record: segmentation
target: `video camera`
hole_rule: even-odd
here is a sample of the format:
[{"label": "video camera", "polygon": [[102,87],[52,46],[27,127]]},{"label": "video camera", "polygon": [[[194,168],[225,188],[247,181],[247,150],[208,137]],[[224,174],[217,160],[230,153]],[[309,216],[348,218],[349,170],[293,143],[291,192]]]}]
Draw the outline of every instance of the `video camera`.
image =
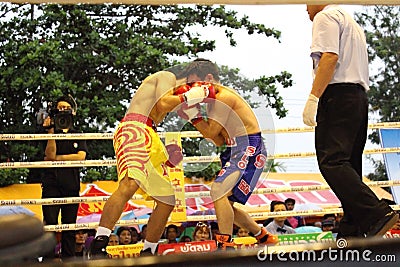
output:
[{"label": "video camera", "polygon": [[55,131],[66,130],[70,130],[73,126],[73,117],[76,113],[77,105],[74,99],[71,95],[66,96],[68,97],[64,96],[59,98],[55,101],[55,105],[56,104],[61,101],[68,102],[71,106],[72,109],[65,110],[61,110],[57,109],[57,106],[53,108],[53,102],[48,102],[46,109],[40,109],[36,114],[37,125],[42,126],[46,118],[49,117],[51,118],[51,122],[49,126],[45,127],[45,129],[49,129],[54,127]]}]

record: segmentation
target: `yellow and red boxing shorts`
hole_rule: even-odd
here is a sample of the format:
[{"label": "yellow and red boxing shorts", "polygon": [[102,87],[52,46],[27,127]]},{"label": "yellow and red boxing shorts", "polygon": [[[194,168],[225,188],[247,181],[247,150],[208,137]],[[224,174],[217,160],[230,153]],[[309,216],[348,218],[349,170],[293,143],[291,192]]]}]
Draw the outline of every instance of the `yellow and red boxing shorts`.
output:
[{"label": "yellow and red boxing shorts", "polygon": [[163,196],[169,196],[174,195],[174,190],[169,180],[167,168],[164,163],[168,160],[168,154],[162,141],[157,133],[153,128],[153,121],[146,116],[134,113],[129,113],[120,122],[114,134],[114,138],[113,142],[116,155],[118,177],[119,181],[126,176],[137,181],[140,187],[145,194],[152,197]]}]

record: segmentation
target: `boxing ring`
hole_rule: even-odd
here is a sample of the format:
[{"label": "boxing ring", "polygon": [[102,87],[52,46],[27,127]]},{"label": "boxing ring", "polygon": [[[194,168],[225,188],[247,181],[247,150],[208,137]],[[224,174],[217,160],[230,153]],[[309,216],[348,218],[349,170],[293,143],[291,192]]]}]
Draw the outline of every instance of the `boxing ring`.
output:
[{"label": "boxing ring", "polygon": [[[310,266],[321,266],[321,262],[329,266],[337,266],[339,260],[340,266],[347,265],[354,265],[360,261],[349,261],[347,257],[341,257],[349,251],[353,254],[357,251],[363,254],[367,249],[377,253],[394,255],[397,262],[400,258],[399,248],[400,239],[392,239],[370,238],[349,240],[344,246],[338,242],[286,245],[280,245],[269,248],[252,248],[233,251],[218,251],[211,254],[204,253],[184,254],[165,257],[149,257],[122,259],[66,262],[62,264],[68,266],[189,266],[202,266],[206,265],[217,266],[243,266],[264,265],[273,262],[274,266],[287,266],[293,264],[297,266],[303,264]],[[153,5],[168,4],[204,4],[208,5],[217,4],[241,5],[292,4],[299,4],[310,3],[321,4],[329,1],[316,1],[288,0],[284,1],[268,0],[245,1],[241,0],[231,0],[217,1],[205,0],[201,1],[195,0],[174,1],[168,0],[111,0],[110,3],[133,4],[149,4]],[[48,161],[26,162],[6,162],[0,163],[0,169],[11,168],[50,168],[104,166],[115,166],[115,160],[86,160],[84,161]],[[113,133],[86,133],[84,134],[29,134],[0,134],[0,141],[46,140],[53,139],[80,139],[84,140],[97,139],[112,140]],[[52,205],[103,202],[107,201],[108,197],[51,198],[45,199],[4,199],[0,197],[0,206],[19,205]],[[250,212],[251,217],[258,220],[283,216],[300,216],[321,215],[329,213],[341,213],[342,209],[338,206],[329,209],[296,211],[274,212]],[[263,188],[256,189],[252,194],[264,194],[294,192],[309,192],[331,189],[326,185],[320,186],[306,186]],[[98,223],[81,223],[80,224],[48,225],[42,227],[46,232],[97,228]],[[314,127],[296,127],[271,130],[263,130],[263,134],[287,134],[313,132]],[[399,5],[399,0],[337,0],[337,4],[374,4]],[[291,153],[269,155],[267,159],[287,159],[315,157],[315,152],[295,152]],[[295,257],[291,260],[278,258],[281,253],[288,255],[292,253],[305,251],[313,251],[317,253],[314,261]],[[82,3],[98,4],[104,2],[104,0],[50,0],[45,3],[71,4]],[[400,147],[387,148],[366,149],[363,154],[400,153]],[[199,156],[201,157],[185,157],[183,163],[219,161],[217,157]],[[383,123],[370,124],[368,129],[395,128],[400,128],[400,122],[387,122]],[[400,180],[391,181],[368,182],[367,185],[371,187],[383,187],[396,186],[400,185]],[[185,221],[203,221],[216,220],[215,215],[202,215],[196,216],[188,215]],[[147,223],[147,219],[136,219],[134,220],[119,220],[115,226]],[[183,198],[209,196],[209,192],[183,192]],[[325,252],[332,249],[341,252],[335,260],[322,256]],[[7,0],[3,2],[22,3],[43,3],[43,0]],[[197,131],[179,133],[179,137],[202,137]],[[33,221],[32,224],[36,226],[32,230],[32,236],[42,235],[42,229]],[[398,266],[392,261],[380,261],[379,266]],[[134,195],[131,200],[144,200],[140,195]],[[38,266],[53,266],[59,264],[51,263],[49,264],[38,264]],[[400,205],[392,205],[393,210],[400,210]],[[24,226],[29,227],[31,222],[28,220]],[[38,252],[43,244],[37,245]],[[7,226],[11,227],[13,222],[8,222]],[[0,256],[0,263],[6,264],[12,262],[2,262]],[[170,224],[177,221],[171,219]],[[44,242],[49,242],[47,236]],[[162,133],[160,138],[165,138]]]},{"label": "boxing ring", "polygon": [[[50,168],[104,166],[115,166],[115,160],[85,160],[83,161],[48,161],[26,162],[6,162],[0,163],[0,169],[9,168]],[[114,134],[110,133],[75,133],[73,134],[0,134],[0,141],[46,140],[51,139],[82,139],[86,140],[95,139],[112,140]],[[47,205],[72,204],[102,202],[108,201],[109,196],[103,196],[99,197],[80,197],[58,198],[36,199],[0,199],[0,206],[15,205]],[[321,215],[329,213],[341,213],[342,209],[339,206],[326,209],[296,211],[276,212],[253,212],[249,214],[256,220],[263,220],[269,218],[284,216],[298,216]],[[288,186],[268,188],[256,188],[253,194],[266,194],[308,192],[326,190],[331,188],[327,185],[312,185],[308,186]],[[262,134],[290,134],[311,132],[315,131],[313,127],[295,127],[291,128],[269,129],[262,130]],[[56,231],[64,229],[91,229],[97,227],[98,223],[85,223],[81,224],[55,225],[45,225],[45,231]],[[290,153],[268,155],[268,159],[286,159],[315,157],[315,152],[294,152]],[[206,162],[215,162],[219,161],[219,156],[197,156],[195,157],[184,157],[183,163]],[[390,148],[377,148],[364,150],[364,154],[396,153],[400,153],[400,147],[392,147]],[[369,187],[382,187],[397,186],[400,184],[400,180],[393,180],[391,181],[386,181],[366,182]],[[386,122],[384,123],[369,124],[369,129],[400,128],[400,122]],[[203,215],[193,216],[189,215],[184,221],[203,221],[216,220],[216,215]],[[202,137],[200,133],[196,131],[187,131],[178,133],[168,133],[176,137],[183,138],[187,137],[191,138]],[[185,192],[183,199],[205,197],[210,197],[209,192],[205,191],[201,192]],[[147,223],[147,219],[138,219],[134,220],[119,220],[117,226],[123,225],[142,224]],[[131,200],[143,200],[142,195],[134,195]],[[160,138],[165,139],[167,134],[160,132]],[[396,210],[400,210],[400,205],[393,205],[392,208]],[[264,209],[269,210],[268,205]],[[172,223],[178,221],[169,221]]]},{"label": "boxing ring", "polygon": [[[298,244],[287,242],[265,252],[269,261],[274,260],[280,253],[298,251],[322,251],[334,248],[340,249],[363,248],[375,245],[380,248],[383,244],[390,243],[389,249],[393,250],[393,243],[400,243],[396,240],[383,240],[378,238],[370,240],[353,240],[344,247],[340,247],[332,240],[323,243],[319,242],[311,244]],[[104,166],[115,166],[115,160],[86,160],[84,161],[49,161],[27,162],[8,162],[0,163],[0,168],[50,168]],[[51,139],[82,139],[86,140],[95,139],[112,140],[113,133],[81,133],[77,134],[0,134],[0,141],[46,140]],[[56,205],[105,202],[110,196],[101,196],[99,197],[79,197],[36,199],[0,199],[0,206],[19,205]],[[250,216],[258,221],[276,217],[288,216],[320,216],[331,213],[337,214],[343,212],[338,204],[334,207],[311,210],[288,211],[278,212],[249,212]],[[331,189],[327,185],[311,185],[309,186],[285,186],[266,188],[256,188],[253,193],[262,195],[269,194],[305,192],[313,192]],[[223,265],[240,256],[244,265],[250,256],[253,261],[256,257],[258,262],[263,262],[259,256],[261,249],[253,247],[218,255],[218,260]],[[98,222],[51,225],[45,225],[43,228],[45,232],[87,229],[94,229],[98,226]],[[205,221],[216,221],[216,215],[191,215],[174,217],[174,211],[170,218],[169,223],[175,223]],[[262,130],[262,134],[293,134],[313,132],[314,127],[294,127],[292,128],[270,129]],[[286,159],[315,157],[315,152],[295,152],[291,153],[269,155],[267,159]],[[202,137],[200,133],[195,131],[175,133],[159,133],[163,140],[188,137],[193,138]],[[183,158],[183,163],[202,162],[212,162],[219,161],[219,157],[209,156],[199,156],[197,157],[187,157]],[[400,147],[393,147],[389,148],[364,149],[364,154],[394,153],[400,152]],[[381,187],[396,186],[400,185],[400,179],[390,181],[366,182],[369,187]],[[180,198],[184,201],[189,198],[209,197],[209,191],[201,191],[199,192],[183,192]],[[368,129],[399,128],[400,122],[387,122],[383,123],[370,124]],[[119,259],[115,264],[120,267],[129,264],[148,265],[149,259],[129,259],[128,263],[124,263],[124,259]],[[124,220],[120,219],[115,226],[146,224],[149,219],[140,219]],[[188,256],[184,255],[174,255],[173,259],[177,261],[174,265],[184,264]],[[172,263],[163,256],[161,260],[157,260],[157,265]],[[108,266],[110,260],[100,262],[96,261],[96,266]],[[134,195],[131,200],[143,200],[142,195]],[[400,205],[392,205],[393,210],[400,210]],[[85,265],[91,266],[91,262],[86,262]],[[265,206],[265,210],[269,210],[269,206]],[[183,174],[183,167],[179,170]],[[191,262],[194,256],[190,255]],[[204,260],[204,254],[200,257]],[[393,251],[394,255],[398,252]]]}]

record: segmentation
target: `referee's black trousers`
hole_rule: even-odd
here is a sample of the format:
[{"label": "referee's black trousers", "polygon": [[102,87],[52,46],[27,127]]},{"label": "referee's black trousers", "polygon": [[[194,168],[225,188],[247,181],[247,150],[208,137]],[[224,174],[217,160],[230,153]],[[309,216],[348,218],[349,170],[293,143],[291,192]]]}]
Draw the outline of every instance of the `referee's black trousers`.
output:
[{"label": "referee's black trousers", "polygon": [[386,202],[378,199],[374,193],[366,184],[362,182],[362,158],[367,136],[368,122],[368,104],[367,95],[363,87],[357,84],[342,83],[329,85],[319,100],[317,116],[317,125],[315,131],[315,144],[318,163],[321,173],[333,191],[341,202],[344,212],[344,216],[339,226],[339,231],[338,236],[344,237],[351,236],[361,236],[369,231],[369,228],[387,213],[391,211],[391,209]]}]

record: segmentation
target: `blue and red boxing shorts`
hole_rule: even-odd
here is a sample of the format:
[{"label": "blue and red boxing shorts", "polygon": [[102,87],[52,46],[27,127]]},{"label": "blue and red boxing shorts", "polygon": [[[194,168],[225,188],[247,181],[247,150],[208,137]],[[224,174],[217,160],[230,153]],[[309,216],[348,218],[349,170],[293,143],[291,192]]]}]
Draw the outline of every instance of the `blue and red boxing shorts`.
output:
[{"label": "blue and red boxing shorts", "polygon": [[222,168],[214,182],[221,183],[229,176],[235,172],[239,172],[240,174],[238,179],[235,185],[232,189],[232,194],[227,198],[231,201],[245,204],[252,193],[257,183],[267,161],[267,152],[262,138],[261,133],[257,133],[244,136],[235,137],[226,142],[227,144],[227,148],[220,156]]}]

